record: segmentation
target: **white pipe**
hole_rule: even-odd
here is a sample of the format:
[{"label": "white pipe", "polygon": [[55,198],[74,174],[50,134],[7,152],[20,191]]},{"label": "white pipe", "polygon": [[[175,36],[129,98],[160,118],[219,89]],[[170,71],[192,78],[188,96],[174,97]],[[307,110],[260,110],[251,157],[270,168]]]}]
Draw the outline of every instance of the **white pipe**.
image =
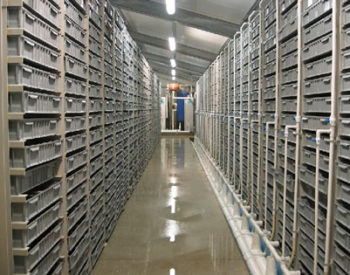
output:
[{"label": "white pipe", "polygon": [[283,193],[283,219],[282,238],[282,257],[285,258],[285,235],[286,227],[285,229],[286,219],[286,206],[287,186],[287,169],[288,161],[287,163],[288,149],[288,144],[289,130],[296,129],[296,126],[292,125],[287,125],[289,126],[286,126],[284,131],[285,139],[284,158],[284,174]]},{"label": "white pipe", "polygon": [[334,206],[333,202],[334,190],[334,171],[335,153],[336,155],[335,146],[336,125],[337,121],[337,97],[339,74],[339,56],[338,52],[340,44],[339,41],[340,32],[339,19],[340,19],[339,12],[341,5],[340,1],[336,0],[332,0],[332,29],[333,33],[332,40],[332,73],[331,96],[330,136],[329,164],[328,192],[327,193],[327,208],[326,231],[325,253],[324,274],[330,274],[331,257],[332,237],[331,237],[333,222],[333,212]]},{"label": "white pipe", "polygon": [[269,131],[269,126],[275,125],[275,122],[267,122],[266,125],[266,138],[265,143],[266,147],[265,158],[265,195],[264,202],[265,200],[264,217],[264,221],[265,219],[264,226],[264,227],[267,232],[267,196],[268,178],[268,150],[269,146],[268,145],[269,139],[268,135]]},{"label": "white pipe", "polygon": [[297,247],[298,237],[297,239],[298,231],[298,204],[299,182],[299,173],[300,151],[300,144],[301,122],[301,116],[302,96],[301,92],[303,79],[303,67],[302,50],[303,46],[302,35],[302,16],[303,12],[302,10],[303,0],[298,0],[297,5],[297,17],[298,39],[298,58],[297,62],[298,66],[298,72],[297,79],[298,83],[297,102],[296,127],[296,145],[295,168],[294,191],[293,205],[294,203],[293,220],[293,237],[292,250],[290,260],[288,265],[291,266],[293,262],[297,252]]},{"label": "white pipe", "polygon": [[[254,155],[253,148],[253,138],[251,138],[251,143],[250,141],[251,149],[251,195],[252,201],[251,214],[255,213],[254,212],[254,178],[254,160],[253,153]],[[251,125],[254,125],[252,124],[257,123],[259,125],[260,120],[251,120]],[[257,181],[258,183],[259,179],[259,177]],[[257,194],[257,198],[258,200],[258,196]]]},{"label": "white pipe", "polygon": [[321,134],[329,134],[331,130],[317,130],[316,135],[316,159],[315,180],[315,204],[314,227],[314,252],[313,250],[314,257],[314,261],[313,270],[314,274],[317,274],[318,266],[317,267],[318,255],[318,228],[319,206],[319,173],[320,159],[319,161],[320,155],[320,138]]}]

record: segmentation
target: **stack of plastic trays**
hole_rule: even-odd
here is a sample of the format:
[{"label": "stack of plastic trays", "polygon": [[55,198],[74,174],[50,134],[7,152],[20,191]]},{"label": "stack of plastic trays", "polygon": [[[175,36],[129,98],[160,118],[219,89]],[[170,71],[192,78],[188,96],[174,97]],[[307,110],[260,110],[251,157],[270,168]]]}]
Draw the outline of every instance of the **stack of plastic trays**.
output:
[{"label": "stack of plastic trays", "polygon": [[249,137],[249,122],[250,118],[249,109],[249,94],[248,89],[249,83],[249,56],[250,52],[249,41],[249,27],[248,23],[243,23],[241,30],[241,94],[241,156],[241,170],[240,168],[241,184],[242,198],[245,200],[249,200],[248,196],[249,192],[248,179],[248,153],[249,149],[248,145]]},{"label": "stack of plastic trays", "polygon": [[[275,121],[276,91],[276,34],[277,30],[276,25],[276,1],[272,0],[264,3],[261,8],[262,18],[262,31],[261,35],[262,39],[262,79],[262,106],[261,104],[263,129],[262,136],[262,173],[261,177],[262,189],[262,208],[263,220],[267,222],[263,226],[268,230],[272,230],[272,209],[273,185],[274,138],[274,125],[267,127],[267,123]],[[266,134],[268,134],[268,149],[266,146]],[[267,182],[265,185],[266,172],[267,174]],[[268,166],[266,166],[266,154]]]},{"label": "stack of plastic trays", "polygon": [[259,150],[259,140],[260,136],[259,133],[260,127],[259,118],[260,120],[259,111],[259,103],[260,105],[259,96],[259,88],[260,66],[260,12],[253,12],[249,19],[249,43],[251,47],[249,57],[249,93],[249,105],[251,124],[251,145],[252,143],[251,151],[252,149],[251,155],[253,159],[250,160],[249,166],[252,171],[250,180],[253,184],[253,190],[252,205],[254,213],[259,214],[258,206],[257,201],[258,192],[257,188],[258,174],[259,163],[260,159]]},{"label": "stack of plastic trays", "polygon": [[338,193],[336,199],[337,209],[336,207],[335,221],[336,219],[334,240],[335,242],[334,265],[336,273],[345,274],[350,267],[350,254],[348,249],[350,242],[350,228],[349,224],[350,208],[350,197],[348,191],[350,187],[350,154],[349,149],[350,142],[347,129],[350,122],[350,91],[348,83],[350,72],[348,64],[350,43],[350,31],[350,5],[349,1],[343,1],[346,2],[342,8],[342,26],[343,28],[342,35],[343,46],[341,54],[341,86],[339,102],[340,124],[338,150],[338,169],[337,173],[338,181]]},{"label": "stack of plastic trays", "polygon": [[[284,155],[285,141],[285,127],[295,125],[295,118],[297,111],[297,67],[298,53],[296,47],[292,47],[288,50],[285,50],[289,44],[298,40],[297,36],[298,6],[296,1],[281,1],[279,9],[279,13],[280,23],[278,32],[281,52],[280,57],[281,63],[279,72],[281,85],[280,92],[280,118],[281,136],[279,137],[278,152],[280,170],[276,178],[277,188],[277,203],[278,207],[277,224],[278,232],[277,239],[282,243],[283,212],[284,164],[285,156],[287,159],[287,194],[286,198],[287,202],[286,217],[288,224],[292,224],[293,218],[293,211],[287,211],[294,208],[294,191],[295,163],[296,141],[295,130],[289,130],[288,137],[288,152],[287,156]],[[285,226],[285,255],[290,255],[292,246],[292,227]]]},{"label": "stack of plastic trays", "polygon": [[229,155],[228,160],[229,160],[228,167],[228,176],[230,183],[232,183],[233,165],[234,152],[233,154],[234,146],[234,121],[233,117],[234,111],[234,40],[230,40],[228,48],[227,68],[228,80],[228,101],[229,129],[229,140],[228,147],[229,145],[228,152]]},{"label": "stack of plastic trays", "polygon": [[239,188],[240,182],[240,157],[241,153],[240,146],[240,140],[241,132],[240,134],[241,116],[241,33],[236,33],[234,37],[234,49],[235,53],[234,64],[234,99],[235,103],[234,108],[234,136],[235,140],[234,147],[234,164],[235,162],[234,171],[235,176],[234,179],[234,184],[236,188]]},{"label": "stack of plastic trays", "polygon": [[81,270],[83,265],[87,263],[87,258],[83,256],[87,249],[84,238],[89,232],[87,228],[89,213],[88,213],[86,196],[88,173],[88,152],[86,149],[88,139],[86,128],[88,124],[86,115],[88,104],[86,97],[88,91],[87,78],[89,77],[88,64],[89,53],[86,49],[88,38],[85,31],[82,27],[84,24],[84,17],[87,11],[74,1],[65,1],[66,13],[65,18],[66,22],[65,45],[65,80],[66,84],[65,97],[66,141],[67,146],[66,159],[67,198],[68,234],[69,269],[71,272]]},{"label": "stack of plastic trays", "polygon": [[[300,257],[300,264],[301,268],[305,273],[313,271],[313,267],[314,257],[312,252],[314,245],[314,234],[308,234],[308,227],[314,228],[315,188],[316,146],[315,140],[317,129],[329,129],[329,120],[331,109],[330,85],[332,72],[332,10],[331,1],[304,1],[302,8],[303,67],[304,76],[303,85],[302,145],[302,156],[301,154],[302,165],[300,168],[300,184],[304,194],[299,204],[309,205],[312,210],[311,215],[301,206],[299,213],[305,223],[300,226],[301,235],[305,235],[305,242],[300,243],[301,254],[306,257]],[[329,137],[322,136],[320,155],[320,166],[319,211],[320,218],[324,218],[326,214],[327,196],[327,188],[322,185],[323,178],[327,183],[328,175],[328,170],[329,148],[326,144]],[[319,227],[318,242],[319,248],[318,265],[320,270],[323,270],[324,256],[319,254],[324,254],[324,239],[325,229],[320,222]],[[311,258],[312,266],[308,265]]]}]

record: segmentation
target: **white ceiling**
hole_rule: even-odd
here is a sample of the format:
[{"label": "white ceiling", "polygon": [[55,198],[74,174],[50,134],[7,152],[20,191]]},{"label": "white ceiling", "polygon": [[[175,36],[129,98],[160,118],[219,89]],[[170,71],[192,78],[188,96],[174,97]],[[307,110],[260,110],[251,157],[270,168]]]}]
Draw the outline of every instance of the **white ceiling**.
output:
[{"label": "white ceiling", "polygon": [[[176,0],[176,5],[181,8],[198,13],[209,16],[210,17],[219,19],[238,24],[242,24],[241,23],[250,7],[254,4],[255,0]],[[164,4],[165,0],[152,0],[152,1]]]},{"label": "white ceiling", "polygon": [[[156,45],[152,44],[152,37],[166,42],[169,36],[173,35],[173,23],[176,28],[176,39],[177,43],[189,48],[190,50],[176,53],[176,58],[178,62],[186,63],[186,68],[182,68],[184,72],[192,65],[198,70],[198,68],[203,68],[203,73],[212,61],[213,57],[207,58],[202,58],[194,57],[191,53],[191,49],[197,50],[205,55],[209,53],[209,56],[216,56],[227,41],[228,37],[202,30],[207,28],[196,25],[199,21],[196,21],[195,27],[188,26],[183,24],[192,24],[187,21],[182,23],[169,20],[166,13],[165,0],[142,0],[146,2],[139,2],[141,6],[146,6],[150,8],[150,13],[137,10],[133,11],[135,7],[135,1],[129,2],[123,5],[130,5],[121,9],[131,32],[147,36],[147,41],[143,41],[138,44],[145,54],[150,56],[149,61],[163,71],[159,74],[165,82],[169,82],[170,73],[171,69],[169,59],[175,54],[169,51],[167,44],[163,42],[163,46]],[[245,17],[256,0],[176,0],[176,4],[177,8],[188,11],[199,16],[203,15],[214,20],[220,20],[239,25]],[[164,14],[158,14],[162,12],[162,7],[157,8],[157,13],[152,12],[152,3],[156,3],[164,5]],[[183,84],[194,83],[190,72],[187,79],[178,79],[178,82]],[[197,71],[192,75],[198,75]],[[114,1],[118,4],[118,0]],[[165,76],[169,73],[169,77]]]}]

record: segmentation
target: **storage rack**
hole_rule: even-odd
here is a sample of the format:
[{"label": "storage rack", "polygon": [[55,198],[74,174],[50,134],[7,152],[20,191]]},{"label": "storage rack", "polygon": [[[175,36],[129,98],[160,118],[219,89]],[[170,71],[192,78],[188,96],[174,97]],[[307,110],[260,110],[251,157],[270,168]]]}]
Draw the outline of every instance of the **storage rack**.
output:
[{"label": "storage rack", "polygon": [[[349,242],[350,238],[350,203],[349,190],[350,186],[349,129],[349,42],[350,2],[330,0],[262,0],[257,10],[253,12],[228,44],[229,64],[218,69],[217,64],[226,54],[226,47],[197,83],[198,101],[196,117],[198,123],[195,146],[210,177],[214,177],[214,189],[223,204],[233,230],[247,257],[248,265],[253,273],[265,272],[295,274],[297,269],[304,274],[345,274],[350,268]],[[228,137],[222,130],[218,138],[216,128],[226,129],[216,118],[221,115],[210,103],[228,105],[228,110],[221,110],[227,117]],[[215,144],[225,144],[221,139],[227,139],[228,149],[221,145],[219,150],[228,150],[227,166],[217,157],[227,152],[216,152]],[[229,88],[212,82],[218,81],[229,84]],[[262,261],[260,255],[267,255]]]},{"label": "storage rack", "polygon": [[2,165],[5,187],[9,194],[4,196],[11,213],[10,221],[5,220],[13,232],[5,245],[11,249],[11,260],[4,264],[4,273],[24,274],[82,274],[91,272],[114,229],[126,202],[139,179],[160,137],[160,111],[159,107],[160,83],[138,47],[129,34],[119,11],[106,0],[43,0],[37,1],[21,0],[1,1],[3,35],[1,49],[6,65],[2,78],[6,80],[4,97],[9,106],[1,109],[5,112],[1,117],[8,118],[3,133],[9,136],[5,141],[10,149],[2,152],[8,157],[9,169]]}]

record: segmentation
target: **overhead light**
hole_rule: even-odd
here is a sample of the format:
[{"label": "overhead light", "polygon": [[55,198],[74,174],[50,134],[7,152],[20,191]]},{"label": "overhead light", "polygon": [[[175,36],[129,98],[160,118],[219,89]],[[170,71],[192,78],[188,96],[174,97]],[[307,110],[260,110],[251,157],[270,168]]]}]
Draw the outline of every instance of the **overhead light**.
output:
[{"label": "overhead light", "polygon": [[171,67],[175,68],[176,66],[176,61],[173,57],[171,60],[170,58]]},{"label": "overhead light", "polygon": [[171,71],[172,76],[175,76],[176,75],[176,71],[177,70],[173,69]]},{"label": "overhead light", "polygon": [[170,51],[175,51],[176,49],[176,42],[175,37],[169,37],[168,39],[169,43],[169,47]]},{"label": "overhead light", "polygon": [[172,76],[172,80],[175,81],[176,79],[176,77],[174,76]]},{"label": "overhead light", "polygon": [[171,15],[175,14],[176,8],[175,4],[175,0],[166,0],[166,9],[168,14]]}]

